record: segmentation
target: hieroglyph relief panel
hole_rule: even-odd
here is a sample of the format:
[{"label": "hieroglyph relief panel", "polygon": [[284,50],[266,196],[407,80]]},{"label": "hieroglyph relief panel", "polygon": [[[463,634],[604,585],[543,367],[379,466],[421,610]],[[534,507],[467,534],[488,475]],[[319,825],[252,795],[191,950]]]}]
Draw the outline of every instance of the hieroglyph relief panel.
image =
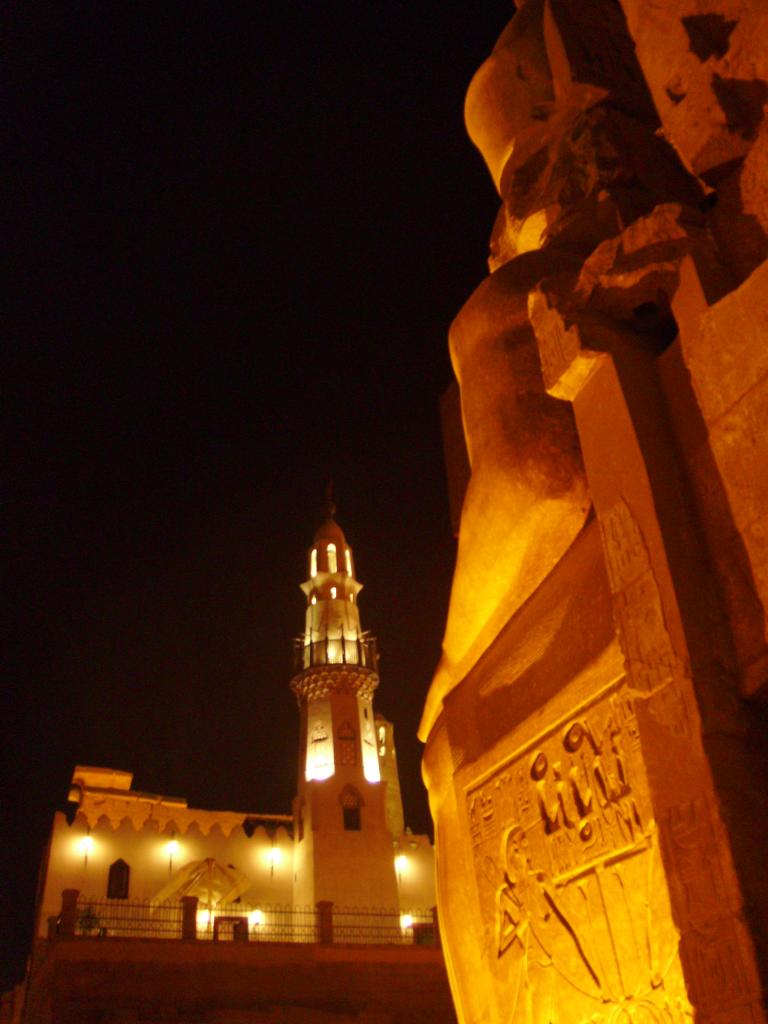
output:
[{"label": "hieroglyph relief panel", "polygon": [[692,1002],[697,1006],[706,1007],[710,1015],[727,1013],[733,1023],[760,1020],[760,989],[748,936],[734,899],[734,891],[723,870],[722,843],[710,804],[702,797],[666,809],[660,819],[660,836],[668,865],[670,884],[677,892],[676,907],[682,933],[680,951]]},{"label": "hieroglyph relief panel", "polygon": [[659,589],[652,567],[648,549],[637,522],[625,500],[621,499],[599,516],[617,628],[624,653],[628,681],[634,694],[650,700],[649,709],[654,718],[676,738],[686,738],[690,732],[690,722],[681,681],[690,675],[689,665],[675,650],[668,630]]},{"label": "hieroglyph relief panel", "polygon": [[626,683],[555,726],[465,790],[466,809],[484,931],[485,958],[494,979],[497,1003],[504,1020],[614,1024],[621,1022],[680,1024],[690,1017],[677,951],[678,937],[671,918],[667,888],[661,867],[656,831],[649,808],[632,696]]}]

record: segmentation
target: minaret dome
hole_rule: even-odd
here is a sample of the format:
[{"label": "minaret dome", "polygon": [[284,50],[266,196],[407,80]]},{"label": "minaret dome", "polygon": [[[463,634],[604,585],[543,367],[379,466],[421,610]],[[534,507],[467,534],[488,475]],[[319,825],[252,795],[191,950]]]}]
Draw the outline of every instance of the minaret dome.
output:
[{"label": "minaret dome", "polygon": [[352,550],[347,543],[343,531],[334,518],[328,516],[316,531],[313,543],[309,551],[309,564],[308,568],[310,580],[319,574],[325,572],[334,574],[339,573],[348,577],[354,577]]}]

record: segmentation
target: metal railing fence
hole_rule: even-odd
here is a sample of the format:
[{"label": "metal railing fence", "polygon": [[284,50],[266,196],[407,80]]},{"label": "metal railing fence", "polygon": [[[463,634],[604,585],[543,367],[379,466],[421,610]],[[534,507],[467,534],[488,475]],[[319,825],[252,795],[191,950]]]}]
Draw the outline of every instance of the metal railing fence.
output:
[{"label": "metal railing fence", "polygon": [[393,944],[402,945],[425,944],[434,945],[434,919],[431,910],[413,911],[404,915],[398,910],[334,907],[333,912],[333,932],[334,942],[344,944]]},{"label": "metal railing fence", "polygon": [[69,924],[64,928],[65,913],[59,917],[52,934],[72,934],[76,936],[178,939],[185,938],[198,940],[297,943],[428,945],[437,945],[433,910],[416,909],[406,913],[392,909],[378,908],[336,907],[329,903],[319,903],[317,907],[270,904],[249,905],[244,903],[218,904],[209,910],[202,901],[192,900],[157,903],[117,899],[98,899],[78,894],[67,917]]},{"label": "metal railing fence", "polygon": [[75,934],[92,936],[147,937],[178,939],[182,938],[182,902],[170,902],[154,905],[147,901],[130,901],[119,899],[93,899],[81,895],[78,899],[75,923]]},{"label": "metal railing fence", "polygon": [[309,642],[303,637],[294,639],[293,650],[294,672],[321,665],[342,664],[360,666],[376,671],[378,667],[378,657],[375,637],[364,634],[351,638],[339,636],[324,637],[318,640]]}]

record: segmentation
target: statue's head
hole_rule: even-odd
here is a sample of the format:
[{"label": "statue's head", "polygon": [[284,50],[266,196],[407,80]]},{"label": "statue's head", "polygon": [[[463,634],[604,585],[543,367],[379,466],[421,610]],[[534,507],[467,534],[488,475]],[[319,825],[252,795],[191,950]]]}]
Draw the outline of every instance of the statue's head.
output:
[{"label": "statue's head", "polygon": [[574,4],[566,0],[527,0],[502,33],[491,54],[474,76],[466,96],[465,114],[468,131],[486,161],[499,191],[504,196],[504,178],[563,133],[565,123],[597,104],[607,103],[655,127],[658,119],[634,55],[634,48],[616,0],[593,0],[588,4]]}]

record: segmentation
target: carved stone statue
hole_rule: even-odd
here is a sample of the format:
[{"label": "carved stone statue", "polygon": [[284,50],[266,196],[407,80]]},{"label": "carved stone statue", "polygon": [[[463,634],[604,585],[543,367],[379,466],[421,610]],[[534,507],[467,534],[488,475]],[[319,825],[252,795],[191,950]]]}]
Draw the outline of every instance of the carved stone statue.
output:
[{"label": "carved stone statue", "polygon": [[[761,118],[744,110],[731,129],[685,131],[680,118],[658,102],[660,68],[641,69],[623,12],[616,1],[527,0],[471,83],[465,108],[468,130],[487,163],[503,203],[491,237],[490,272],[459,313],[449,334],[471,474],[463,499],[456,566],[442,654],[421,720],[425,774],[436,831],[440,912],[455,1001],[464,1021],[683,1022],[693,1015],[747,1024],[762,1020],[759,962],[768,962],[768,896],[759,864],[768,862],[764,810],[765,762],[752,736],[762,713],[754,696],[766,693],[768,580],[765,517],[768,473],[750,454],[768,448],[768,318],[759,291],[768,281],[765,244],[742,216],[733,229],[749,242],[749,253],[734,260],[718,209],[718,182],[728,203],[761,137]],[[653,61],[652,28],[671,21],[691,42],[696,60],[724,60],[731,39],[742,67],[750,44],[727,19],[642,0],[625,0],[640,57]],[[712,94],[752,103],[761,86],[724,88],[711,74]],[[739,380],[726,352],[749,354],[749,368]],[[726,440],[728,428],[745,448],[744,466]],[[741,326],[737,341],[724,335],[729,315]],[[753,134],[750,146],[728,135]]]}]

